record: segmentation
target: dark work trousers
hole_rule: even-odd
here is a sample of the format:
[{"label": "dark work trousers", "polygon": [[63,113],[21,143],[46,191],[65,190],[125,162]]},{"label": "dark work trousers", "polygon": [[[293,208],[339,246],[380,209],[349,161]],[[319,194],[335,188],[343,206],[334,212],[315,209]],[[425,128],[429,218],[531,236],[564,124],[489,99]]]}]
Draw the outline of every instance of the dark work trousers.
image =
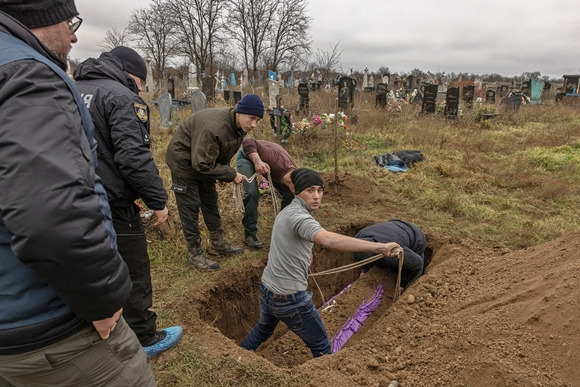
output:
[{"label": "dark work trousers", "polygon": [[216,231],[222,227],[218,204],[218,195],[215,184],[215,179],[208,179],[198,180],[187,178],[183,178],[172,174],[172,190],[174,191],[179,215],[187,245],[190,250],[199,248],[201,245],[201,238],[199,228],[199,216],[200,208],[203,215],[204,223],[209,231]]},{"label": "dark work trousers", "polygon": [[152,288],[150,270],[150,261],[147,249],[146,237],[143,224],[141,220],[139,207],[133,203],[130,207],[111,207],[114,228],[117,234],[118,250],[128,267],[133,286],[130,297],[123,309],[123,316],[138,338],[140,342],[144,342],[153,337],[156,331],[156,321],[157,315],[149,309],[152,305]]}]

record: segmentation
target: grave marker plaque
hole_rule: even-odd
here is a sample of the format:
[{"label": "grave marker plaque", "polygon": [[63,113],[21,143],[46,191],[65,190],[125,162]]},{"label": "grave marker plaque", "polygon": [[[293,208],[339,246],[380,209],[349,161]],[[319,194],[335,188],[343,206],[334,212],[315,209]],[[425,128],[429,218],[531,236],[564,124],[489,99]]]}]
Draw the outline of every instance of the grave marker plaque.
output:
[{"label": "grave marker plaque", "polygon": [[458,116],[459,102],[459,92],[460,92],[458,87],[452,87],[447,89],[446,98],[446,103],[444,111],[444,115],[448,118],[455,118]]},{"label": "grave marker plaque", "polygon": [[471,108],[473,103],[475,87],[473,85],[469,86],[464,86],[463,89],[463,98],[462,98],[465,103],[467,107]]},{"label": "grave marker plaque", "polygon": [[512,93],[504,100],[505,104],[505,109],[509,111],[518,111],[521,105],[522,99],[522,93],[517,92],[513,92],[515,93]]},{"label": "grave marker plaque", "polygon": [[172,97],[170,93],[163,93],[158,98],[158,103],[161,121],[161,127],[165,128],[171,125]]},{"label": "grave marker plaque", "polygon": [[279,94],[280,87],[280,83],[274,79],[268,78],[267,82],[269,99],[269,108],[272,109],[277,106],[276,105],[276,98]]},{"label": "grave marker plaque", "polygon": [[425,113],[435,113],[437,106],[437,102],[436,102],[438,90],[438,85],[431,84],[423,86],[422,112]]}]

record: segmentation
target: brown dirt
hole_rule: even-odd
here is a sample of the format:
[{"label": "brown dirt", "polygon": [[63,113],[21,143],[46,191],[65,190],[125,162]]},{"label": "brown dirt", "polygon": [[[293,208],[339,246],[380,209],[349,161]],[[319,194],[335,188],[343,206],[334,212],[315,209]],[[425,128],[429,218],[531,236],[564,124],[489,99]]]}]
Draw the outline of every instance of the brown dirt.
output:
[{"label": "brown dirt", "polygon": [[[257,289],[267,254],[234,267],[216,272],[211,279],[215,286],[200,288],[195,297],[172,308],[179,310],[186,335],[192,336],[206,348],[207,356],[219,363],[227,359],[257,363],[279,375],[299,374],[308,386],[388,386],[391,380],[397,380],[401,386],[580,386],[580,370],[576,364],[580,354],[579,265],[580,232],[572,233],[550,242],[523,250],[498,249],[425,229],[430,259],[425,274],[393,304],[394,274],[375,268],[359,279],[356,270],[317,278],[321,292],[311,278],[310,287],[317,305],[341,291],[349,283],[353,284],[345,293],[336,298],[337,304],[330,312],[321,313],[330,337],[334,335],[379,283],[383,283],[385,291],[381,305],[338,353],[313,359],[305,345],[281,324],[273,337],[255,353],[244,350],[237,345],[258,319]],[[393,203],[382,201],[379,208],[371,200],[386,194],[389,189],[347,174],[334,183],[334,176],[324,176],[329,185],[321,209],[314,215],[326,229],[351,235],[366,225],[392,218],[400,218],[415,222]],[[337,253],[316,247],[312,272],[320,271],[352,262],[350,254]],[[169,351],[153,362],[169,362],[172,356]]]}]

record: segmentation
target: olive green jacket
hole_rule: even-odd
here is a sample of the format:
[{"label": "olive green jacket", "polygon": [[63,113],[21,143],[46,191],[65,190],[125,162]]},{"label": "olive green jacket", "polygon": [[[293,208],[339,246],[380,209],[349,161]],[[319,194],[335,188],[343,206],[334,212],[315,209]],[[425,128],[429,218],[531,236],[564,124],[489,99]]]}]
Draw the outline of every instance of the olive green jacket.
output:
[{"label": "olive green jacket", "polygon": [[229,165],[231,160],[238,150],[246,133],[240,128],[236,128],[234,108],[212,108],[200,111],[188,117],[179,127],[170,142],[166,154],[166,163],[173,174],[182,178],[192,178],[196,180],[209,179],[214,179],[227,182],[233,181],[236,175],[235,169]]}]

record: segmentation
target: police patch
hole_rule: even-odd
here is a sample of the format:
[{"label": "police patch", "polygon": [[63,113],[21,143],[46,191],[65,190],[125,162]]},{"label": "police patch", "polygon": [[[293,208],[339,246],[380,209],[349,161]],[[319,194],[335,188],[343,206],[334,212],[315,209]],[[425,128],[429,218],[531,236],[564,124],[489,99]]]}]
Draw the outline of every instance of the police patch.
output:
[{"label": "police patch", "polygon": [[147,106],[142,104],[136,103],[134,103],[134,106],[135,112],[137,116],[143,123],[147,122],[148,117],[147,112]]}]

